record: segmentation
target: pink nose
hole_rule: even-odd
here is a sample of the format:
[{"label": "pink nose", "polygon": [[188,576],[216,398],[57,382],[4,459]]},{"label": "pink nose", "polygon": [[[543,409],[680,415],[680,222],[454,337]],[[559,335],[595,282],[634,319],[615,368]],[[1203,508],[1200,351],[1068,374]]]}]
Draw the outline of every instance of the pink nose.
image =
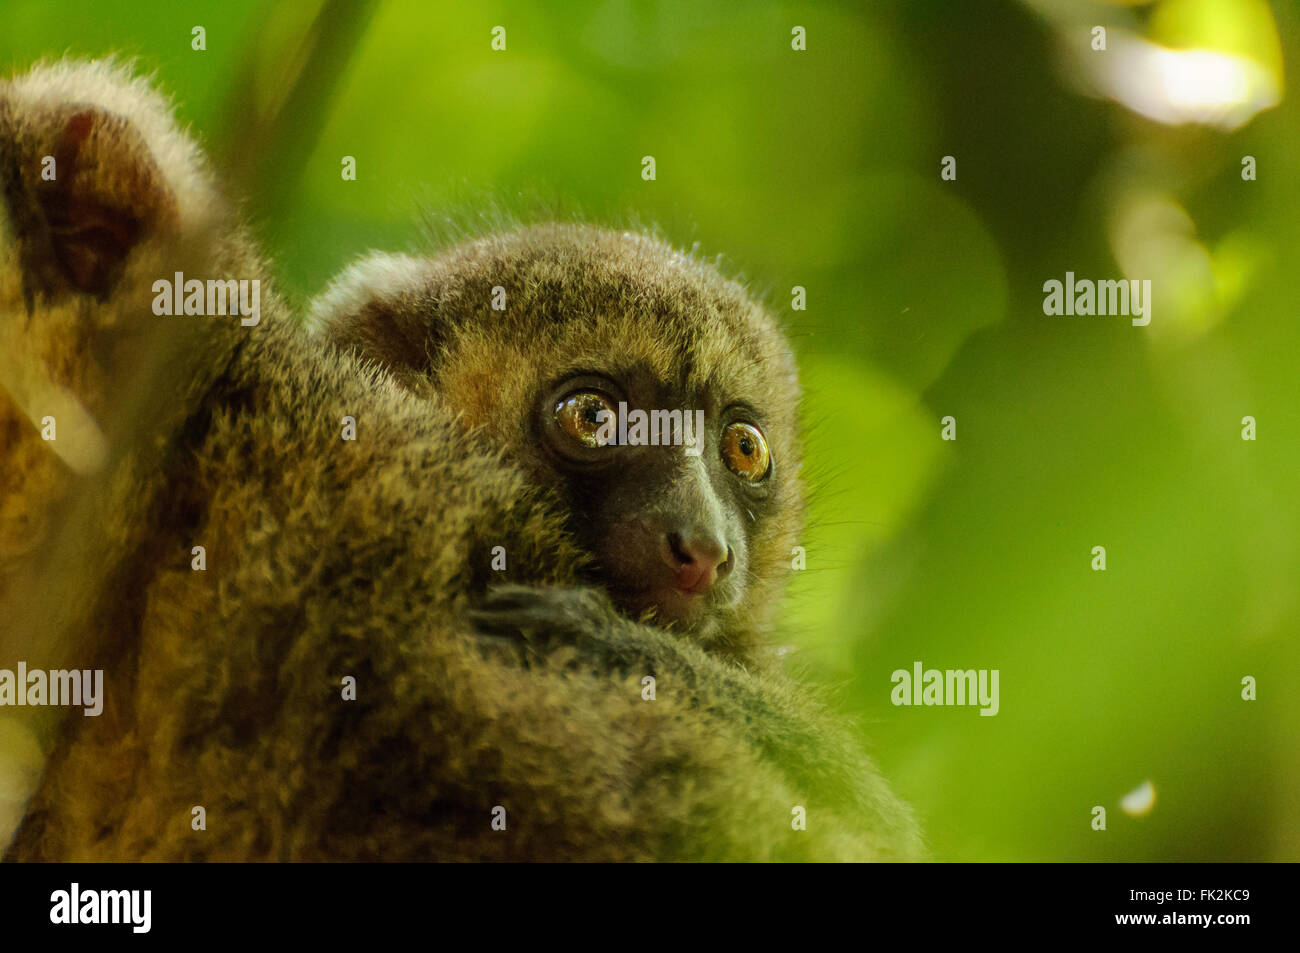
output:
[{"label": "pink nose", "polygon": [[665,560],[675,571],[677,587],[690,593],[701,593],[715,584],[718,579],[729,573],[733,563],[728,545],[714,534],[706,532],[693,532],[686,535],[675,533],[668,533]]}]

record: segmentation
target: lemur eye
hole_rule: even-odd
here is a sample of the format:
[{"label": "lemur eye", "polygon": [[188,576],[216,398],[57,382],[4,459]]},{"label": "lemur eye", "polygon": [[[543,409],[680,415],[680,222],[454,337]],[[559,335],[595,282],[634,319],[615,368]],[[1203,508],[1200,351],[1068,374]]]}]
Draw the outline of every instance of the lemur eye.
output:
[{"label": "lemur eye", "polygon": [[611,402],[602,394],[592,391],[584,391],[571,394],[559,401],[555,409],[555,419],[558,426],[565,434],[587,447],[597,448],[607,445],[599,432],[602,427],[608,428],[610,422],[615,421],[615,411]]},{"label": "lemur eye", "polygon": [[742,422],[734,422],[726,427],[722,435],[721,451],[725,463],[736,474],[751,483],[757,483],[767,478],[771,471],[771,455],[763,434],[755,426]]}]

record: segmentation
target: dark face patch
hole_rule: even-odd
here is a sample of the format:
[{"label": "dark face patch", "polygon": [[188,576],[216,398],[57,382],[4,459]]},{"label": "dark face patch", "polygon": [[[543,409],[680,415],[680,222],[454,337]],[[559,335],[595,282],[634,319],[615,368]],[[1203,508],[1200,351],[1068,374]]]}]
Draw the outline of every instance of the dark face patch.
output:
[{"label": "dark face patch", "polygon": [[750,598],[751,553],[756,524],[769,514],[775,500],[772,488],[778,470],[769,458],[761,473],[739,473],[727,454],[734,449],[733,433],[742,429],[753,442],[763,438],[755,411],[719,389],[687,390],[677,381],[662,379],[643,365],[564,373],[541,389],[534,408],[536,445],[551,479],[566,499],[573,534],[594,558],[594,574],[630,615],[650,613],[657,622],[708,636]]}]

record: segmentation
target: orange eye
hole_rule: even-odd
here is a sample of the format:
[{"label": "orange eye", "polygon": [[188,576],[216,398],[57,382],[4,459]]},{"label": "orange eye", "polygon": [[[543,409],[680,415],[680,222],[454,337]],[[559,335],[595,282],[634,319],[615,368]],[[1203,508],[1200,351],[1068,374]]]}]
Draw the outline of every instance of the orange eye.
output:
[{"label": "orange eye", "polygon": [[771,471],[771,456],[765,437],[755,426],[742,422],[734,422],[723,431],[721,448],[724,461],[734,473],[751,483],[758,483],[765,479]]},{"label": "orange eye", "polygon": [[613,433],[612,428],[615,424],[615,410],[610,401],[602,394],[592,391],[584,391],[571,394],[558,402],[555,411],[555,420],[560,430],[576,441],[587,447],[599,448],[613,442],[604,438]]}]

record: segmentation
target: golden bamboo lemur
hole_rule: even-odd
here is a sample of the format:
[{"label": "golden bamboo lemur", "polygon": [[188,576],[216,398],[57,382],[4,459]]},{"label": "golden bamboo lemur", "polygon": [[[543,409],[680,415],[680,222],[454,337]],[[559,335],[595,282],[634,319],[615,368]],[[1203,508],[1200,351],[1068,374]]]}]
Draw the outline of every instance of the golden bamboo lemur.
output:
[{"label": "golden bamboo lemur", "polygon": [[313,320],[333,342],[384,368],[418,396],[428,398],[526,473],[529,481],[560,501],[570,531],[593,561],[588,574],[630,615],[646,614],[700,644],[751,665],[787,578],[803,510],[795,411],[799,397],[794,361],[774,322],[741,287],[700,262],[642,234],[554,224],[518,229],[465,243],[429,260],[377,254],[348,269],[314,307]]},{"label": "golden bamboo lemur", "polygon": [[[10,859],[867,859],[917,856],[915,823],[843,727],[754,653],[776,605],[800,510],[793,361],[772,323],[738,285],[650,237],[572,226],[537,226],[466,243],[430,259],[375,257],[347,271],[314,310],[325,334],[309,335],[270,287],[262,260],[213,185],[202,159],[156,95],[109,64],[47,66],[0,85],[0,338],[0,617],[14,620],[0,647],[0,666],[103,668],[103,714],[47,722],[0,707],[0,737],[49,737],[49,755],[7,855]],[[262,281],[257,318],[156,315],[157,288],[180,271],[188,281]],[[705,412],[694,446],[611,445],[600,425],[621,400],[633,408]],[[806,830],[790,824],[794,807],[807,809]]]}]

